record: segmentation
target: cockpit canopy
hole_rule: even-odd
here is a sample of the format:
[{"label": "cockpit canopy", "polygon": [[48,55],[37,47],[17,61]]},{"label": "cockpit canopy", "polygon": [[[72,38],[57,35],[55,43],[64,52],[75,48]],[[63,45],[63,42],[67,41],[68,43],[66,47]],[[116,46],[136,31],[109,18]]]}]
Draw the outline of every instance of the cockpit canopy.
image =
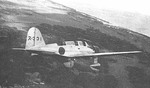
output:
[{"label": "cockpit canopy", "polygon": [[96,52],[98,52],[96,53],[100,52],[100,48],[97,46],[95,46],[88,42],[88,43],[85,41],[63,41],[65,42],[57,43],[59,47],[60,46],[84,46],[92,49]]},{"label": "cockpit canopy", "polygon": [[58,43],[58,45],[65,45],[78,46],[89,46],[87,42],[83,41],[65,41],[61,43]]}]

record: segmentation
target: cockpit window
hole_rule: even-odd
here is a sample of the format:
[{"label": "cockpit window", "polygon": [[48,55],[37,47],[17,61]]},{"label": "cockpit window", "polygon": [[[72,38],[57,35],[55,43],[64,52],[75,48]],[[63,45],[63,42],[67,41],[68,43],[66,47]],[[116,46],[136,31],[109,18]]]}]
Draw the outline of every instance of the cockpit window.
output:
[{"label": "cockpit window", "polygon": [[65,41],[63,42],[58,42],[57,44],[61,46],[63,45],[67,45],[80,46],[90,46],[86,43],[88,42],[82,41]]},{"label": "cockpit window", "polygon": [[57,44],[61,46],[64,45],[66,45],[65,42],[58,42]]},{"label": "cockpit window", "polygon": [[83,40],[83,45],[86,46],[86,44]]},{"label": "cockpit window", "polygon": [[84,46],[83,42],[82,41],[78,41],[78,45],[80,46]]},{"label": "cockpit window", "polygon": [[75,45],[75,42],[73,41],[65,41],[65,44],[68,45]]},{"label": "cockpit window", "polygon": [[76,41],[75,40],[75,45],[78,46],[78,42]]}]

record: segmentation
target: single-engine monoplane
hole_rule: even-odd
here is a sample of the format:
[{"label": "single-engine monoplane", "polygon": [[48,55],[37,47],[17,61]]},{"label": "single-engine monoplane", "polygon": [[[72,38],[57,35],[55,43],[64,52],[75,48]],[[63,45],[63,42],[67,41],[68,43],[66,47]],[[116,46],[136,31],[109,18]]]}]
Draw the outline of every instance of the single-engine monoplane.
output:
[{"label": "single-engine monoplane", "polygon": [[12,48],[15,50],[22,50],[27,51],[31,53],[31,55],[40,54],[54,55],[64,57],[66,57],[68,61],[63,64],[67,67],[70,68],[72,68],[74,65],[74,61],[75,59],[79,59],[83,57],[93,57],[93,64],[90,65],[90,68],[93,70],[99,70],[95,68],[100,66],[100,63],[98,61],[98,56],[106,56],[113,55],[126,54],[130,54],[139,53],[142,51],[132,51],[116,52],[99,52],[99,48],[94,46],[89,45],[86,41],[65,41],[60,44],[56,43],[49,44],[45,44],[45,42],[40,31],[38,31],[40,30],[34,27],[33,27],[29,29],[27,35],[25,48]]}]

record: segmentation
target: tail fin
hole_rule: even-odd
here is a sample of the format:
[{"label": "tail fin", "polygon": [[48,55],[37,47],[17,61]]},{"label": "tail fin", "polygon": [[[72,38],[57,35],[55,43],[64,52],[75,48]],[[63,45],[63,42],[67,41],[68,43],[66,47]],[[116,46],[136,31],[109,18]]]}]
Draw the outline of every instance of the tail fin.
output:
[{"label": "tail fin", "polygon": [[33,27],[29,29],[27,35],[26,41],[26,45],[25,48],[28,49],[35,46],[44,46],[45,45],[45,41],[44,41],[40,31],[38,31],[40,30],[34,27]]}]

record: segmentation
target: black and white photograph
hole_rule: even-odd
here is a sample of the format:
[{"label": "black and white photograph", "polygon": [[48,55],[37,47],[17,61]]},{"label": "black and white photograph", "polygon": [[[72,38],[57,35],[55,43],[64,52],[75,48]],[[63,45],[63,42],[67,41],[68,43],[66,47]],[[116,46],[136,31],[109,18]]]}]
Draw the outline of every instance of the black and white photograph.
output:
[{"label": "black and white photograph", "polygon": [[150,88],[150,1],[146,0],[0,0],[0,88]]}]

